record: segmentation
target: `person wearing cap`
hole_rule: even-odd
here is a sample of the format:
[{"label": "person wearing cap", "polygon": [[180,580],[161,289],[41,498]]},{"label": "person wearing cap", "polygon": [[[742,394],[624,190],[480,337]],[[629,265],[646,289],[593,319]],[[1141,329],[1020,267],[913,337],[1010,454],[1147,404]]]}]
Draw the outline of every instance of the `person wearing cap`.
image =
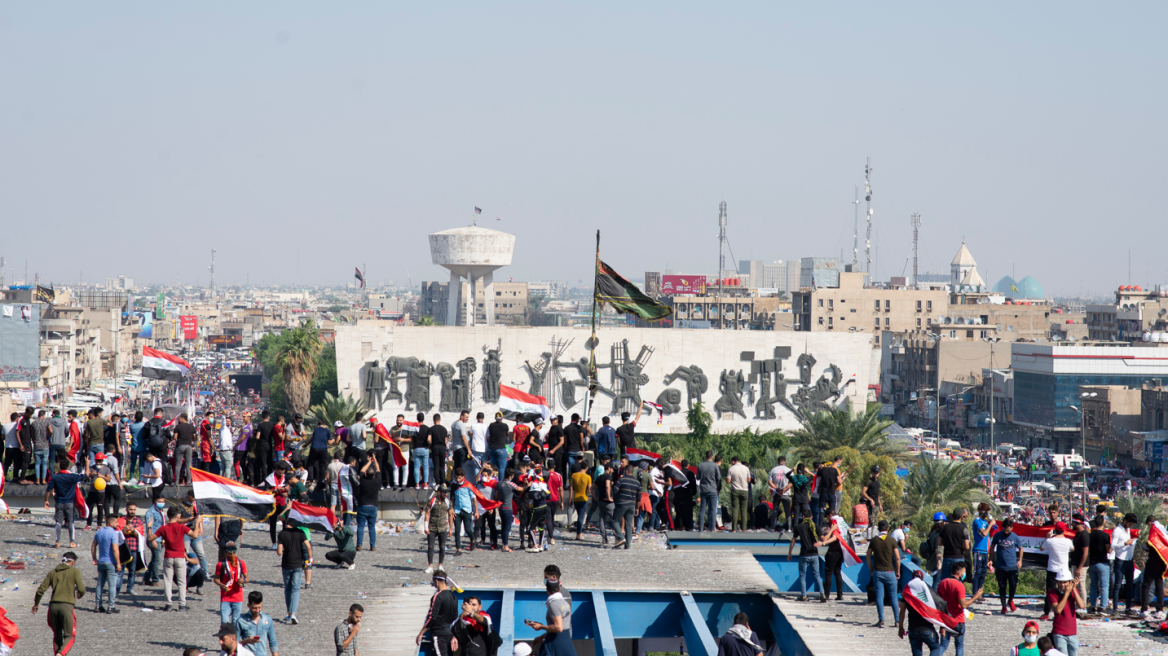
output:
[{"label": "person wearing cap", "polygon": [[440,568],[434,571],[431,584],[437,590],[432,597],[426,618],[421,629],[416,638],[416,644],[420,646],[426,633],[430,633],[434,646],[430,653],[436,656],[452,656],[451,643],[453,636],[451,627],[458,617],[458,605],[454,594],[449,588],[449,581],[445,572]]},{"label": "person wearing cap", "polygon": [[52,587],[47,619],[53,635],[54,654],[66,656],[73,646],[77,630],[75,608],[77,600],[83,597],[86,591],[81,571],[74,566],[77,559],[76,553],[70,551],[64,554],[62,562],[44,577],[35,595],[31,613],[36,614],[42,597]]},{"label": "person wearing cap", "polygon": [[319,486],[325,483],[327,476],[327,468],[330,461],[328,450],[332,437],[332,433],[324,421],[320,421],[312,431],[307,467],[310,477]]},{"label": "person wearing cap", "polygon": [[1112,530],[1111,539],[1111,545],[1114,556],[1112,563],[1112,600],[1111,609],[1113,614],[1118,612],[1118,601],[1121,593],[1125,599],[1126,611],[1128,615],[1134,614],[1133,593],[1134,566],[1133,562],[1136,538],[1131,535],[1131,528],[1139,522],[1136,515],[1128,512],[1123,518],[1120,524]]},{"label": "person wearing cap", "polygon": [[545,577],[545,586],[548,596],[545,603],[547,610],[544,624],[528,619],[523,622],[533,630],[544,633],[534,639],[533,646],[542,656],[576,656],[571,634],[571,603],[565,599],[561,591],[561,585],[558,579],[549,579]]},{"label": "person wearing cap", "polygon": [[1032,620],[1026,622],[1022,631],[1023,642],[1011,649],[1010,656],[1044,656],[1038,647],[1039,635],[1041,631],[1039,624]]},{"label": "person wearing cap", "polygon": [[[1057,577],[1060,572],[1070,569],[1071,557],[1074,547],[1072,540],[1068,538],[1069,528],[1064,522],[1059,521],[1055,525],[1052,536],[1046,538],[1041,550],[1047,555],[1048,561],[1046,577],[1046,597],[1058,589]],[[1052,606],[1048,600],[1044,604],[1043,616],[1039,619],[1043,621],[1049,618]]]},{"label": "person wearing cap", "polygon": [[1085,607],[1085,601],[1079,592],[1078,587],[1079,580],[1069,570],[1065,569],[1056,575],[1056,582],[1057,588],[1047,593],[1046,598],[1053,611],[1053,626],[1051,632],[1056,648],[1069,656],[1076,656],[1078,647],[1076,609]]},{"label": "person wearing cap", "polygon": [[512,656],[530,656],[533,652],[530,644],[523,642],[514,643]]},{"label": "person wearing cap", "polygon": [[236,542],[227,542],[224,547],[225,559],[216,564],[213,581],[220,590],[221,597],[220,604],[221,621],[225,623],[234,622],[240,618],[244,599],[243,588],[249,581],[247,565],[237,554],[238,548]]},{"label": "person wearing cap", "polygon": [[870,478],[864,485],[861,491],[861,499],[867,507],[869,524],[873,523],[883,511],[880,495],[881,485],[879,479],[881,471],[879,465],[873,465],[870,470]]},{"label": "person wearing cap", "polygon": [[219,643],[223,656],[255,656],[254,652],[239,643],[235,625],[229,622],[222,622],[219,631],[212,636],[219,639]]}]

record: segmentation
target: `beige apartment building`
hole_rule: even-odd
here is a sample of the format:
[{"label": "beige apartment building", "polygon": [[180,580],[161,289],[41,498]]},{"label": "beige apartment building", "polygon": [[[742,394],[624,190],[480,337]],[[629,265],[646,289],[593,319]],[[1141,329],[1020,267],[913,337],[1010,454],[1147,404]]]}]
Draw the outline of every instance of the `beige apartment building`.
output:
[{"label": "beige apartment building", "polygon": [[[497,324],[506,325],[525,321],[527,312],[529,294],[527,282],[495,282],[493,284],[494,296],[494,315]],[[420,315],[433,317],[436,322],[443,325],[465,325],[464,307],[459,303],[457,320],[453,322],[447,320],[447,303],[449,283],[431,282],[422,282],[421,288]],[[476,285],[475,314],[475,324],[486,324],[486,310],[484,294],[484,285]],[[462,281],[462,290],[459,297],[464,299],[468,291],[466,281]]]},{"label": "beige apartment building", "polygon": [[792,293],[793,330],[808,332],[836,331],[867,332],[873,334],[873,344],[879,344],[881,330],[901,333],[928,328],[935,318],[945,314],[949,293],[944,290],[925,290],[908,287],[886,288],[866,288],[864,284],[867,274],[856,272],[840,272],[838,287],[816,289]]}]

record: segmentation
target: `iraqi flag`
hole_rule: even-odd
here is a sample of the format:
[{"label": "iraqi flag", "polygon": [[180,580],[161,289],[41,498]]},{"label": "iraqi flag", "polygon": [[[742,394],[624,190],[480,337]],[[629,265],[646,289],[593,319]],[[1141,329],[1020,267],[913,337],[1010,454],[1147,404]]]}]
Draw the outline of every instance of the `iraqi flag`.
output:
[{"label": "iraqi flag", "polygon": [[647,461],[651,463],[655,463],[661,458],[660,454],[644,450],[633,448],[627,448],[625,451],[630,463],[638,463],[642,461]]},{"label": "iraqi flag", "polygon": [[326,533],[331,533],[336,526],[337,520],[331,509],[311,506],[293,500],[288,515],[289,520],[294,521],[297,525],[320,530]]},{"label": "iraqi flag", "polygon": [[6,612],[4,608],[0,607],[0,656],[6,656],[11,653],[14,648],[16,642],[20,637],[19,629],[15,623],[6,616]]},{"label": "iraqi flag", "polygon": [[420,422],[402,421],[401,434],[411,436],[418,434],[421,424]]},{"label": "iraqi flag", "polygon": [[144,346],[142,352],[143,357],[142,372],[142,377],[177,382],[181,382],[190,370],[190,363],[174,355],[148,347]]},{"label": "iraqi flag", "polygon": [[495,501],[486,496],[477,488],[465,479],[461,487],[470,489],[475,497],[478,504],[483,510],[483,512],[489,512],[496,509],[502,505],[501,502]]},{"label": "iraqi flag", "polygon": [[844,565],[849,567],[863,564],[851,546],[849,536],[849,528],[842,516],[836,515],[832,516],[832,532],[837,538],[843,553]]},{"label": "iraqi flag", "polygon": [[1148,538],[1148,546],[1156,552],[1165,563],[1168,563],[1168,537],[1158,522],[1149,527],[1150,532]]},{"label": "iraqi flag", "polygon": [[904,588],[902,594],[906,603],[926,620],[940,631],[956,634],[959,625],[963,623],[964,611],[960,619],[943,612],[944,600],[940,601],[943,607],[939,607],[937,602],[932,595],[930,589],[923,579],[914,577]]},{"label": "iraqi flag", "polygon": [[363,274],[360,268],[355,268],[355,276],[354,276],[357,280],[359,284],[359,288],[365,288],[365,279]]},{"label": "iraqi flag", "polygon": [[[663,473],[674,482],[674,487],[685,487],[688,483],[688,478],[681,466],[679,461],[671,460],[665,467]],[[696,469],[691,466],[689,469],[693,470]]]},{"label": "iraqi flag", "polygon": [[348,465],[343,465],[338,473],[338,494],[340,501],[340,505],[343,513],[355,513],[356,509],[353,492],[351,476],[352,468]]},{"label": "iraqi flag", "polygon": [[79,484],[76,485],[74,508],[76,519],[85,519],[89,517],[89,509]]},{"label": "iraqi flag", "polygon": [[394,466],[400,468],[407,465],[408,461],[398,444],[391,441],[389,443],[389,449],[392,455]]},{"label": "iraqi flag", "polygon": [[547,420],[551,414],[546,398],[541,396],[537,396],[523,392],[517,389],[500,384],[499,409],[508,420],[515,420],[519,417],[530,417],[538,415]]},{"label": "iraqi flag", "polygon": [[191,473],[194,493],[201,513],[207,516],[223,516],[234,517],[248,521],[265,521],[275,510],[274,495],[198,469],[192,469]]}]

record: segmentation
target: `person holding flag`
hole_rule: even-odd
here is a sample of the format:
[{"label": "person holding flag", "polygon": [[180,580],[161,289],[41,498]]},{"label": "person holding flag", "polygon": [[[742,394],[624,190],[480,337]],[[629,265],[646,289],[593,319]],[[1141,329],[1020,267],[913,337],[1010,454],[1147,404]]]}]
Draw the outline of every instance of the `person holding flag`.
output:
[{"label": "person holding flag", "polygon": [[0,656],[4,656],[11,653],[14,648],[16,642],[20,637],[19,629],[15,623],[6,616],[6,612],[4,608],[0,607]]},{"label": "person holding flag", "polygon": [[966,593],[963,581],[965,574],[966,564],[964,560],[952,564],[950,571],[951,576],[941,581],[936,588],[936,594],[945,601],[945,608],[942,613],[951,620],[953,624],[946,624],[950,629],[941,636],[939,649],[942,654],[946,651],[951,638],[955,641],[955,647],[957,654],[962,655],[964,651],[965,625],[965,610],[983,597],[983,588],[978,587],[973,597],[966,599]]},{"label": "person holding flag", "polygon": [[[845,563],[850,567],[861,563],[851,546],[847,544],[843,531],[847,531],[842,516],[834,515],[831,524],[825,524],[821,532],[827,535],[820,541],[821,546],[826,545],[828,549],[825,559],[825,565],[823,593],[830,598],[833,575],[835,579],[837,590],[836,601],[843,601],[843,581],[842,568]],[[844,527],[841,531],[840,525]]]},{"label": "person holding flag", "polygon": [[[928,647],[931,656],[941,654],[940,641],[936,631],[948,632],[953,623],[951,618],[940,611],[928,586],[923,579],[924,574],[921,569],[913,572],[913,578],[904,588],[899,606],[898,636],[903,639],[907,636],[914,654],[923,654],[923,647]],[[908,620],[907,632],[905,625],[906,616]]]}]

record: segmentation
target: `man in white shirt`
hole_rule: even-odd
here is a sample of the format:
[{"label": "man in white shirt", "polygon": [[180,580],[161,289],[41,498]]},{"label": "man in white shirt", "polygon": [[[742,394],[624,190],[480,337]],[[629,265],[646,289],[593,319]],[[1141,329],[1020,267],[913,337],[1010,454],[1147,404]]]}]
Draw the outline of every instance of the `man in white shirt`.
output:
[{"label": "man in white shirt", "polygon": [[899,526],[891,532],[890,537],[894,539],[901,550],[902,554],[906,554],[911,552],[907,549],[906,540],[906,536],[911,530],[912,524],[911,520],[906,519],[901,521]]},{"label": "man in white shirt", "polygon": [[223,424],[219,432],[218,447],[221,471],[221,475],[230,479],[234,479],[233,454],[235,447],[235,442],[231,426],[232,423],[230,417],[224,417]]},{"label": "man in white shirt", "polygon": [[476,480],[478,470],[485,461],[488,441],[488,426],[484,421],[485,417],[484,413],[480,412],[476,414],[476,422],[470,426],[470,444],[472,456],[463,464],[465,479],[472,482]]},{"label": "man in white shirt", "polygon": [[1126,611],[1129,616],[1134,612],[1132,602],[1133,593],[1134,565],[1133,560],[1135,539],[1131,534],[1131,527],[1138,523],[1137,515],[1128,512],[1123,518],[1121,524],[1113,529],[1111,539],[1112,553],[1114,557],[1111,563],[1111,583],[1112,599],[1111,608],[1113,616],[1117,611],[1119,597],[1122,591],[1126,600]]},{"label": "man in white shirt", "polygon": [[[1046,575],[1046,592],[1056,589],[1056,579],[1057,575],[1064,570],[1070,571],[1070,555],[1073,549],[1073,543],[1071,539],[1065,536],[1070,532],[1066,524],[1061,521],[1055,524],[1054,535],[1046,539],[1041,550],[1048,556],[1048,563]],[[1043,614],[1039,621],[1046,621],[1050,619],[1051,607],[1050,602],[1044,602]]]}]

